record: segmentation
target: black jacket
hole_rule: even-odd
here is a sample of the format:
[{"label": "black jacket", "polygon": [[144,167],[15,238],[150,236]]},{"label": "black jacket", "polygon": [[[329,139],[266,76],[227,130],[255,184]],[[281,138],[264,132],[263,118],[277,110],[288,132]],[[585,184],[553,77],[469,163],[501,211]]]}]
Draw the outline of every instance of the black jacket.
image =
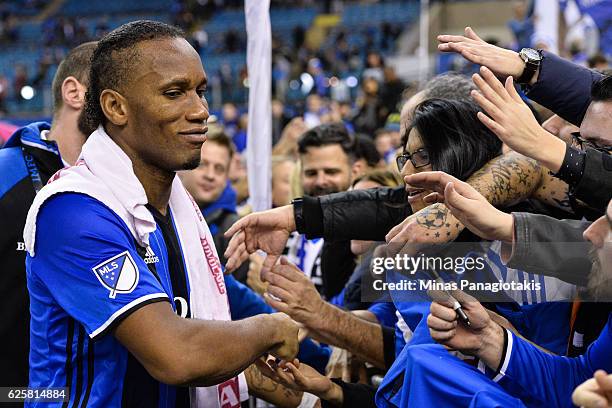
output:
[{"label": "black jacket", "polygon": [[[558,220],[546,216],[526,213],[513,213],[515,238],[514,250],[507,264],[509,267],[556,277],[570,283],[582,286],[587,284],[592,265],[588,254],[592,246],[582,238],[582,233],[591,223],[577,220]],[[574,319],[568,345],[568,356],[577,356],[582,355],[593,341],[598,338],[612,311],[612,303],[604,302],[582,302],[578,308]]]},{"label": "black jacket", "polygon": [[395,188],[381,188],[362,190],[355,190],[318,197],[304,197],[303,209],[304,227],[299,232],[305,234],[309,239],[323,237],[329,242],[356,239],[364,240],[383,241],[389,230],[402,221],[413,212],[407,202],[404,187]]},{"label": "black jacket", "polygon": [[[567,61],[551,53],[544,51],[538,80],[533,86],[528,88],[527,96],[531,99],[551,110],[572,124],[580,126],[591,100],[590,93],[592,85],[603,77],[602,74]],[[580,181],[571,187],[572,194],[577,198],[597,210],[604,210],[612,197],[612,158],[607,154],[589,149],[586,156],[584,173]]]},{"label": "black jacket", "polygon": [[384,241],[385,236],[390,229],[411,214],[411,208],[407,203],[404,187],[396,188],[382,188],[363,190],[355,190],[318,197],[304,197],[302,212],[304,223],[303,228],[298,227],[298,233],[305,234],[308,239],[324,237],[325,241],[321,258],[321,270],[323,281],[323,293],[328,300],[338,294],[344,287],[354,270],[356,265],[354,256],[350,251],[350,240],[355,239]]},{"label": "black jacket", "polygon": [[512,257],[508,260],[507,267],[555,277],[572,284],[580,286],[586,286],[592,263],[588,255],[591,245],[585,241],[582,235],[585,229],[589,226],[590,222],[578,220],[560,220],[543,215],[528,213],[512,213],[514,220],[514,240]]}]

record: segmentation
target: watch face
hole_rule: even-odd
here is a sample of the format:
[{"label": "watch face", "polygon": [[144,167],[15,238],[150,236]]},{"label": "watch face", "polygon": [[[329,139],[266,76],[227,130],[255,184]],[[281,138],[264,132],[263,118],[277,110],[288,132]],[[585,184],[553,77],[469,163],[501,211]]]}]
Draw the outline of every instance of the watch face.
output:
[{"label": "watch face", "polygon": [[540,55],[538,51],[530,48],[523,48],[521,51],[528,59],[534,61],[538,61],[541,59]]}]

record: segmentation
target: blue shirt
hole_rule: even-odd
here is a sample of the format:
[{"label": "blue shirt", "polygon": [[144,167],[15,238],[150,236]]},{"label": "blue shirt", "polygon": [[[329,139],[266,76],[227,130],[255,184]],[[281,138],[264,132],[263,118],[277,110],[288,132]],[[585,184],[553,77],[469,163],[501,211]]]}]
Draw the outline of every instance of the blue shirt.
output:
[{"label": "blue shirt", "polygon": [[574,389],[583,382],[592,377],[597,369],[602,369],[608,372],[612,371],[612,314],[610,314],[606,325],[597,339],[591,344],[583,355],[573,358],[549,354],[537,348],[530,343],[508,331],[501,368],[493,380],[498,382],[504,389],[514,396],[524,399],[531,399],[539,402],[539,406],[573,407],[571,396]]},{"label": "blue shirt", "polygon": [[88,196],[74,193],[63,193],[50,198],[41,208],[37,219],[35,256],[26,258],[27,279],[31,309],[30,387],[70,387],[70,404],[97,407],[115,407],[137,402],[145,406],[174,407],[177,389],[157,382],[112,334],[112,330],[129,314],[151,302],[168,301],[176,311],[168,262],[168,252],[159,228],[149,235],[149,248],[139,248],[127,226],[120,217],[100,202]]}]

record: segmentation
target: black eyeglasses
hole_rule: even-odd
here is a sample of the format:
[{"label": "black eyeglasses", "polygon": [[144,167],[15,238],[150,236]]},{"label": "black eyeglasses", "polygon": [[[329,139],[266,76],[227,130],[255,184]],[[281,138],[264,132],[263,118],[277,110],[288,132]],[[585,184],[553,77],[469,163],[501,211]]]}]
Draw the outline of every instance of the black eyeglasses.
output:
[{"label": "black eyeglasses", "polygon": [[429,155],[426,149],[421,148],[412,153],[405,152],[401,154],[396,157],[396,161],[399,171],[401,172],[406,163],[410,160],[415,168],[418,168],[426,166],[430,164],[430,160]]},{"label": "black eyeglasses", "polygon": [[573,144],[582,150],[585,150],[587,147],[604,153],[611,154],[612,152],[612,146],[601,146],[595,143],[585,139],[581,136],[580,132],[572,132],[571,135],[573,140]]}]

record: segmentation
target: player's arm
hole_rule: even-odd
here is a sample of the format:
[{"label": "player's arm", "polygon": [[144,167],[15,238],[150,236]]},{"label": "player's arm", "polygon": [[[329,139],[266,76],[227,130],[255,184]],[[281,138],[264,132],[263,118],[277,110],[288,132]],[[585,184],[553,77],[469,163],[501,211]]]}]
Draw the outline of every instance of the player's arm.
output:
[{"label": "player's arm", "polygon": [[216,384],[234,376],[248,366],[259,356],[269,352],[282,358],[293,358],[297,351],[297,326],[286,316],[280,314],[259,316],[239,321],[213,321],[181,318],[173,310],[167,293],[158,279],[150,270],[138,253],[134,239],[124,222],[107,207],[91,197],[71,193],[55,195],[42,206],[38,216],[35,249],[31,254],[30,275],[47,288],[62,309],[84,327],[92,340],[113,334],[143,365],[154,378],[167,384],[206,385]]},{"label": "player's arm", "polygon": [[208,386],[220,383],[235,376],[249,366],[255,359],[269,352],[282,359],[293,358],[297,353],[297,327],[287,316],[280,314],[260,315],[238,321],[211,321],[195,319],[185,319],[177,316],[167,302],[157,302],[145,306],[132,313],[117,326],[114,335],[141,363],[152,376],[163,383],[175,385]]}]

